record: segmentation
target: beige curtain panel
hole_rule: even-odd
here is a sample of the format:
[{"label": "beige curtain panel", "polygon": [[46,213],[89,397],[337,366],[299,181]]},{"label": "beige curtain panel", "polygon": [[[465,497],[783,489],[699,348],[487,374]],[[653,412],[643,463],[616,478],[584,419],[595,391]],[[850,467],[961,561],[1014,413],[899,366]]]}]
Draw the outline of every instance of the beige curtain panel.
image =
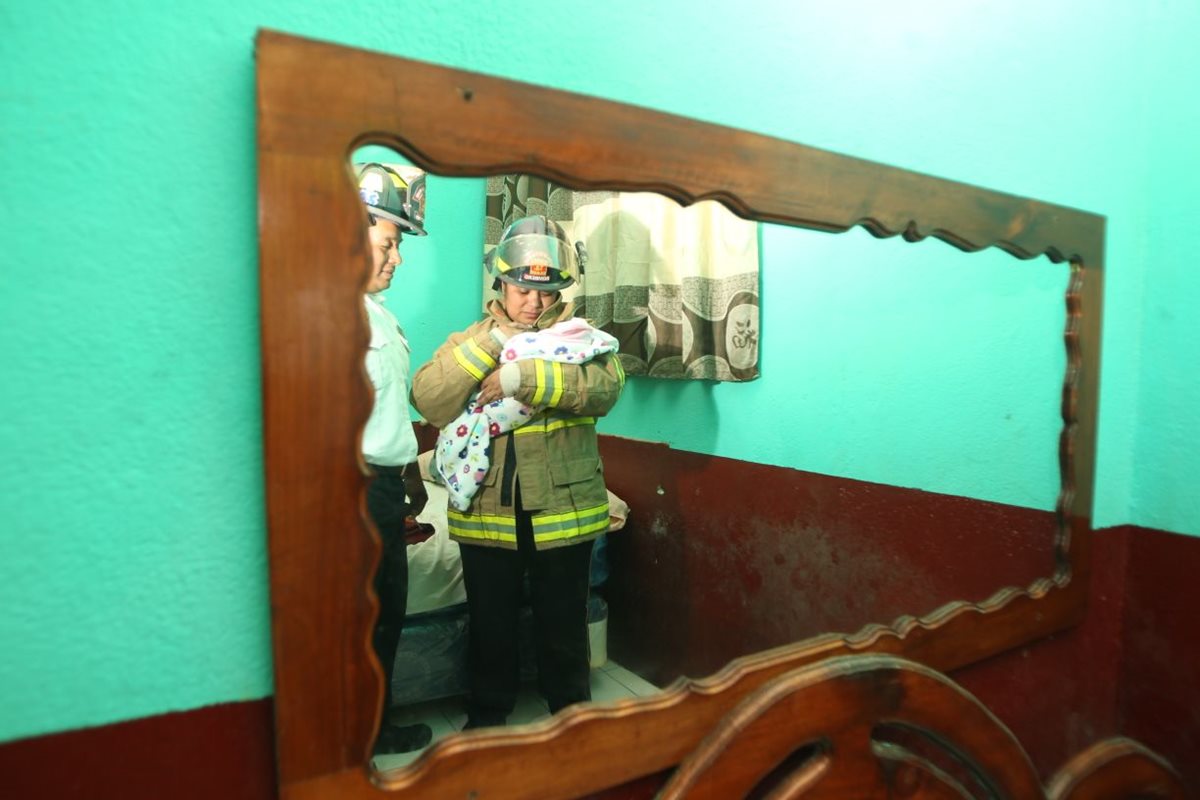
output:
[{"label": "beige curtain panel", "polygon": [[[584,241],[589,256],[582,286],[574,292],[583,316],[619,339],[622,363],[628,373],[656,377],[743,381],[759,376],[759,261],[757,224],[740,219],[713,201],[685,207],[653,193],[575,192],[541,179],[522,175],[506,175],[488,180],[486,247],[494,245],[509,222],[529,214],[544,214],[562,223],[574,239]],[[485,281],[485,295],[490,296],[490,281]]]}]

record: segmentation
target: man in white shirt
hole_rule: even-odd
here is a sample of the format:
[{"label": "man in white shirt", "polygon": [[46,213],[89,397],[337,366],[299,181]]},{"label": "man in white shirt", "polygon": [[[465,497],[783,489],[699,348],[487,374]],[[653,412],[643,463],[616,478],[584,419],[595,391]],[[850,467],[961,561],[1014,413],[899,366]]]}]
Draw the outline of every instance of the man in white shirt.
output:
[{"label": "man in white shirt", "polygon": [[374,405],[362,436],[363,456],[375,475],[367,490],[367,508],[381,536],[383,554],[374,582],[381,609],[372,641],[386,677],[380,729],[374,748],[375,754],[407,752],[425,747],[433,737],[430,727],[423,724],[403,726],[389,724],[388,717],[392,699],[392,680],[396,654],[406,612],[408,573],[405,531],[407,515],[419,513],[428,498],[416,463],[418,446],[409,410],[410,358],[409,345],[395,316],[384,307],[384,293],[401,261],[399,247],[403,234],[423,236],[423,175],[410,185],[397,172],[378,162],[358,166],[358,187],[370,219],[368,232],[373,267],[363,295],[372,338],[364,361],[375,392]]}]

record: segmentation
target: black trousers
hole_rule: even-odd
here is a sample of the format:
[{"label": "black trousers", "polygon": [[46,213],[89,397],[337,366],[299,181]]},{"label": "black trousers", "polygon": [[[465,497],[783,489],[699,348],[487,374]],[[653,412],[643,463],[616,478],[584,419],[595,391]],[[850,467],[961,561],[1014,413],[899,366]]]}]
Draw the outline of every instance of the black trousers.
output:
[{"label": "black trousers", "polygon": [[408,582],[408,567],[405,534],[405,521],[409,510],[403,477],[403,467],[373,467],[376,473],[367,490],[367,508],[382,540],[382,555],[379,567],[374,577],[374,586],[380,605],[378,621],[373,633],[373,645],[383,668],[385,685],[381,724],[385,724],[392,701],[392,683],[396,654],[406,614]]},{"label": "black trousers", "polygon": [[522,508],[518,485],[515,500],[518,550],[476,545],[460,546],[469,614],[468,672],[471,695],[468,708],[469,720],[478,725],[501,725],[514,707],[519,684],[518,618],[522,600],[524,577],[528,573],[533,618],[538,687],[552,714],[569,704],[590,700],[587,611],[592,541],[537,551],[534,546],[530,514]]}]

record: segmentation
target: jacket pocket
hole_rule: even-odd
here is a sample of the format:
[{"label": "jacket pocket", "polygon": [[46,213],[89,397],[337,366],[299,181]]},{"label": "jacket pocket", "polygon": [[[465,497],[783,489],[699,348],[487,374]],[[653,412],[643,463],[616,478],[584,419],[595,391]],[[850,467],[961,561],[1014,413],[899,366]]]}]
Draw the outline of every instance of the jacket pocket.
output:
[{"label": "jacket pocket", "polygon": [[492,461],[489,466],[488,471],[483,481],[482,485],[491,487],[496,485],[499,476],[503,469],[503,464]]},{"label": "jacket pocket", "polygon": [[569,494],[571,506],[578,510],[591,509],[607,503],[607,493],[603,477],[602,462],[597,455],[571,459],[565,459],[558,463],[553,470],[552,479],[558,491],[564,491]]},{"label": "jacket pocket", "polygon": [[555,485],[564,486],[592,479],[602,472],[601,462],[599,456],[588,456],[572,459],[564,459],[553,464],[551,477]]}]

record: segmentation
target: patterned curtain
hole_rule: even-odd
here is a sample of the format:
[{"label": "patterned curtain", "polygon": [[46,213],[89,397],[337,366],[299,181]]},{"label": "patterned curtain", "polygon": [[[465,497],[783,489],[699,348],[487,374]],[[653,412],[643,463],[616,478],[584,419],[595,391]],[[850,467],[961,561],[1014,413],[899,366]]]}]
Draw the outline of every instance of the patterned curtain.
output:
[{"label": "patterned curtain", "polygon": [[[521,175],[508,175],[488,180],[486,246],[496,244],[504,228],[514,219],[530,214],[544,214],[564,225],[573,239],[583,240],[590,256],[582,286],[573,294],[583,316],[619,339],[622,363],[628,373],[655,377],[742,381],[758,377],[759,300],[758,225],[738,218],[714,201],[685,207],[652,193],[574,192],[542,179]],[[492,296],[485,280],[485,295]]]}]

